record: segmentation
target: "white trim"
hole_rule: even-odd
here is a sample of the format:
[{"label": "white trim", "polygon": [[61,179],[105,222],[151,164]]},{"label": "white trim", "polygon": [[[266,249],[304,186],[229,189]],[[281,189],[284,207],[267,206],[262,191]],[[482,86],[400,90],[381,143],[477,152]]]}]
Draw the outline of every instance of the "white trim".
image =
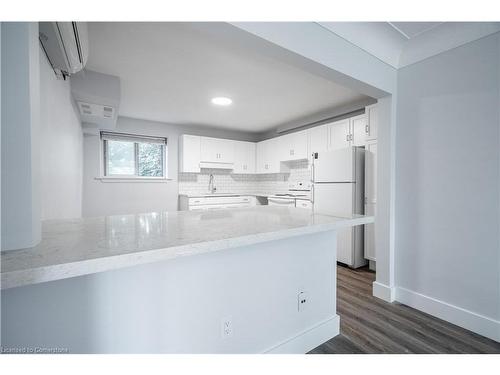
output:
[{"label": "white trim", "polygon": [[395,289],[393,286],[392,288],[384,284],[383,284],[376,281],[372,283],[373,289],[372,295],[376,297],[381,299],[387,302],[393,302],[395,299]]},{"label": "white trim", "polygon": [[284,341],[264,351],[264,353],[275,354],[303,354],[308,352],[336,336],[340,333],[340,319],[338,315],[336,315],[300,333],[295,336]]},{"label": "white trim", "polygon": [[500,342],[500,321],[496,320],[490,318],[448,303],[401,287],[396,287],[396,300],[401,303],[434,316],[461,327],[491,339]]}]

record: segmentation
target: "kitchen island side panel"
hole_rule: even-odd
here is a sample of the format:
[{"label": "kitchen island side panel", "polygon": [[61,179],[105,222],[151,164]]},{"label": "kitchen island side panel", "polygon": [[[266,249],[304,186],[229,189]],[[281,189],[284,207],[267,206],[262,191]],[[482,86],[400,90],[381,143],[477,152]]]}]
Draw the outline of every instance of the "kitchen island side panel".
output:
[{"label": "kitchen island side panel", "polygon": [[[338,334],[338,317],[336,313],[336,235],[334,231],[327,231],[228,249],[217,252],[130,267],[66,279],[2,290],[2,348],[58,348],[73,353],[257,353],[269,351],[305,352]],[[306,292],[307,300],[303,309],[298,310],[298,294],[302,291]],[[226,336],[223,326],[229,320],[231,333]]]}]

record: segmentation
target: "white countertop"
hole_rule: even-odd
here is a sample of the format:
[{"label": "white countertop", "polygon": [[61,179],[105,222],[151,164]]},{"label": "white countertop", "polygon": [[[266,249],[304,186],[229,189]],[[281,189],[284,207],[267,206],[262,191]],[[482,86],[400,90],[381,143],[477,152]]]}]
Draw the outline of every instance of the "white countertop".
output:
[{"label": "white countertop", "polygon": [[2,289],[73,277],[125,267],[210,252],[294,236],[330,230],[374,222],[373,217],[358,215],[346,218],[315,214],[310,211],[291,207],[257,206],[252,208],[230,209],[215,211],[179,211],[124,215],[68,220],[53,220],[44,222],[42,226],[42,240],[40,244],[32,248],[9,251],[1,253],[1,285]]},{"label": "white countertop", "polygon": [[273,192],[247,192],[243,193],[239,192],[237,193],[233,193],[229,192],[229,193],[218,192],[214,194],[206,193],[179,193],[180,196],[185,196],[189,198],[215,197],[230,196],[256,196],[265,197],[276,196],[277,192],[271,193]]}]

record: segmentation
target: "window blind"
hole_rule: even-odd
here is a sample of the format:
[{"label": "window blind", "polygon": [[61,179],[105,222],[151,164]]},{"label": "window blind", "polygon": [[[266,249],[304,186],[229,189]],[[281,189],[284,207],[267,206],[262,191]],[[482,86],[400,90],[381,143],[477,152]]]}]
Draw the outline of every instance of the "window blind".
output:
[{"label": "window blind", "polygon": [[125,133],[120,133],[106,132],[102,131],[101,134],[101,140],[118,141],[134,142],[143,143],[152,143],[166,145],[167,143],[167,139],[162,137],[157,137],[127,134]]}]

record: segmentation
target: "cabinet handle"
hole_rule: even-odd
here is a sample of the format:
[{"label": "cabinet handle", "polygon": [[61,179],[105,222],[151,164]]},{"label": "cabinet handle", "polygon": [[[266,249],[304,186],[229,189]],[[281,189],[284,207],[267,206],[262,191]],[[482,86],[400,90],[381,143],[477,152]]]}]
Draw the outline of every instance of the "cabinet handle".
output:
[{"label": "cabinet handle", "polygon": [[347,134],[346,137],[346,141],[349,141],[349,134]]},{"label": "cabinet handle", "polygon": [[367,123],[365,126],[365,133],[368,134],[369,134],[369,126]]}]

